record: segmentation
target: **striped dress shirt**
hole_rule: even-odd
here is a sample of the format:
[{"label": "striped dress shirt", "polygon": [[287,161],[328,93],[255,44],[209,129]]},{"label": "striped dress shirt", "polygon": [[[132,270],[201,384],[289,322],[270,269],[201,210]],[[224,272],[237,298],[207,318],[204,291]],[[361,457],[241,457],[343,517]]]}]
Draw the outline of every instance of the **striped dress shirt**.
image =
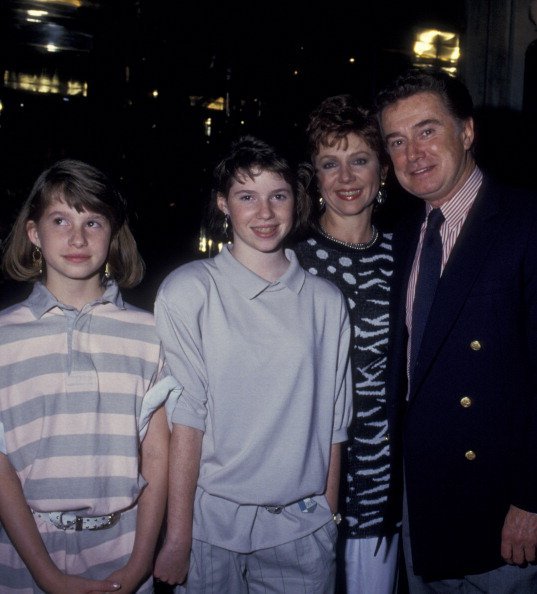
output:
[{"label": "striped dress shirt", "polygon": [[[445,219],[440,229],[442,244],[442,257],[441,274],[444,269],[470,209],[482,184],[483,175],[480,169],[476,166],[463,186],[450,200],[440,207]],[[412,312],[419,268],[420,257],[429,213],[432,209],[430,204],[426,202],[426,216],[421,227],[419,240],[412,267],[407,290],[406,303],[406,322],[409,338],[412,331]],[[408,351],[407,364],[411,360]],[[410,340],[408,340],[408,350],[410,347]]]}]

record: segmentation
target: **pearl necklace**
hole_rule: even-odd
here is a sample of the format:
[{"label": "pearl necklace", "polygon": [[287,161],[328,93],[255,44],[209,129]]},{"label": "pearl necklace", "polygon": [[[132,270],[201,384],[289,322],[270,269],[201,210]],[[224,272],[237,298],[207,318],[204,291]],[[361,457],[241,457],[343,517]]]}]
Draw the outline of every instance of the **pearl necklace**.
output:
[{"label": "pearl necklace", "polygon": [[335,243],[350,249],[361,250],[365,250],[369,248],[374,245],[378,238],[379,234],[378,229],[372,224],[372,235],[371,239],[366,242],[360,243],[352,243],[343,241],[336,238],[325,232],[319,225],[318,230],[321,235]]}]

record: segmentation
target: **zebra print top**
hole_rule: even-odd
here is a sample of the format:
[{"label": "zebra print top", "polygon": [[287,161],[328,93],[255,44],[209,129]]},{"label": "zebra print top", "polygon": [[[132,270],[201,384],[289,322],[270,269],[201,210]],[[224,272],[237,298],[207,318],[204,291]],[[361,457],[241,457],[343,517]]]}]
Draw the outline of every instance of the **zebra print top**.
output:
[{"label": "zebra print top", "polygon": [[391,528],[384,525],[390,479],[389,445],[385,390],[385,373],[389,331],[389,306],[390,284],[393,273],[392,233],[380,233],[375,243],[366,249],[357,249],[341,245],[313,230],[308,238],[295,245],[294,249],[302,266],[311,273],[330,280],[344,293],[348,305],[352,329],[351,348],[351,357],[354,391],[353,402],[354,412],[343,462],[340,498],[346,522],[342,523],[348,538],[359,538],[381,536]]}]

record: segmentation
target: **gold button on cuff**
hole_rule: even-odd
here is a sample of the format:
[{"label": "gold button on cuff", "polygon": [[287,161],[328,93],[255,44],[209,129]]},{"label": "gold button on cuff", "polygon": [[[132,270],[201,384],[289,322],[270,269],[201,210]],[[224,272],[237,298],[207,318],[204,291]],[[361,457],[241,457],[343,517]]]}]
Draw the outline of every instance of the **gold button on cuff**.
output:
[{"label": "gold button on cuff", "polygon": [[465,454],[465,458],[470,461],[472,461],[476,459],[476,453],[472,450],[468,450]]},{"label": "gold button on cuff", "polygon": [[470,344],[470,348],[475,351],[477,351],[481,350],[482,346],[479,340],[473,340]]},{"label": "gold button on cuff", "polygon": [[460,404],[463,408],[467,408],[471,407],[473,403],[472,398],[471,398],[467,396],[464,396],[460,398]]}]

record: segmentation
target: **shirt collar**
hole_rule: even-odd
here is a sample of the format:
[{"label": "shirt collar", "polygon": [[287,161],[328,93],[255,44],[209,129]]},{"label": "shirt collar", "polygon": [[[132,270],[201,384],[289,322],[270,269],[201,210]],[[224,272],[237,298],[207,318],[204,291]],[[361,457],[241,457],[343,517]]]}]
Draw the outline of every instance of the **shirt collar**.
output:
[{"label": "shirt collar", "polygon": [[[456,226],[460,219],[466,216],[475,199],[483,181],[483,174],[477,165],[472,172],[462,187],[453,197],[440,207],[448,227],[452,227]],[[426,209],[427,216],[433,208],[427,202]]]},{"label": "shirt collar", "polygon": [[250,270],[233,257],[230,251],[230,244],[225,244],[221,252],[215,258],[215,262],[218,266],[224,277],[232,282],[240,293],[249,299],[253,299],[267,291],[274,291],[287,288],[296,294],[300,292],[305,281],[305,272],[301,267],[293,250],[289,249],[285,249],[285,254],[290,263],[286,271],[280,278],[273,282],[268,281],[262,278]]},{"label": "shirt collar", "polygon": [[[66,305],[57,300],[51,292],[40,282],[36,282],[30,296],[23,302],[32,312],[37,319],[41,318],[45,313],[56,307],[62,310],[77,311],[74,307]],[[115,304],[120,310],[125,308],[122,296],[115,281],[108,281],[105,291],[101,297],[86,305],[90,307],[103,303],[110,303]]]}]

